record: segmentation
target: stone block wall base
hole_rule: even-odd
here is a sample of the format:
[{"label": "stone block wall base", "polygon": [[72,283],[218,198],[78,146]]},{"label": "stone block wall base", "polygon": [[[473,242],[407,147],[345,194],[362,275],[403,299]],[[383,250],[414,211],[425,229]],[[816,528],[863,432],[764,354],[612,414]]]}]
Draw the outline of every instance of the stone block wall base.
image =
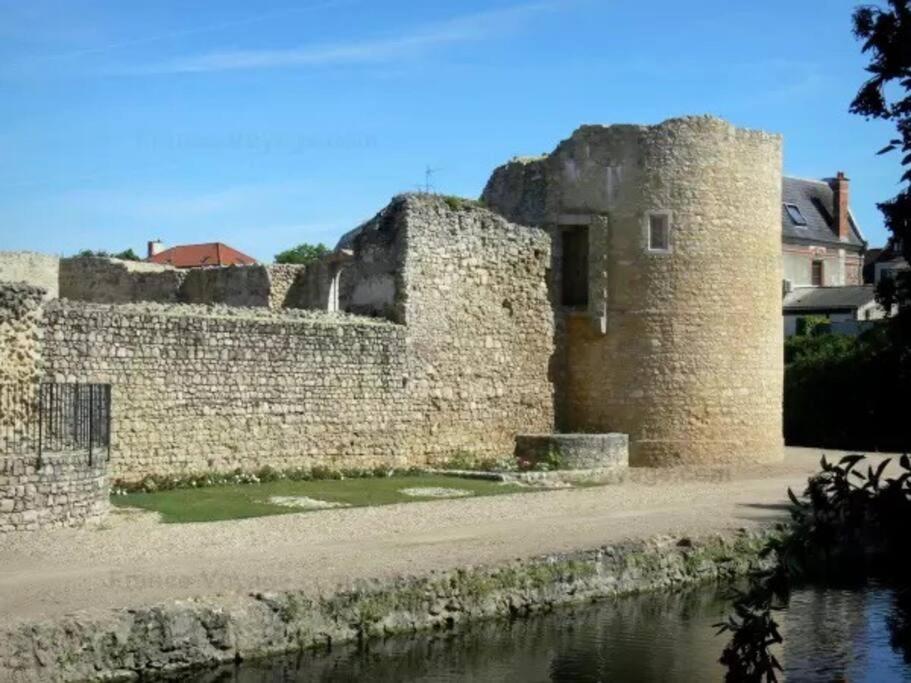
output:
[{"label": "stone block wall base", "polygon": [[518,434],[515,441],[515,455],[518,459],[536,463],[545,463],[558,461],[561,469],[579,470],[610,467],[627,466],[629,462],[629,447],[627,434],[606,433],[603,434]]}]

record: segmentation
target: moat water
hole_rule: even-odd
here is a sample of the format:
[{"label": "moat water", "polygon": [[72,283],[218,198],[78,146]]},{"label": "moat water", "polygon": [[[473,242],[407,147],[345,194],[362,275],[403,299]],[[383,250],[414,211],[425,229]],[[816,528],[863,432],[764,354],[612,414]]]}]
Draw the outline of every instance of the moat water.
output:
[{"label": "moat water", "polygon": [[[715,587],[705,587],[681,593],[637,596],[559,611],[518,621],[494,621],[475,625],[457,633],[390,638],[361,647],[339,647],[328,653],[301,655],[229,667],[184,679],[209,683],[287,683],[301,681],[346,681],[448,683],[453,682],[620,681],[722,681],[724,672],[717,661],[726,641],[712,626],[728,613],[727,592]],[[887,588],[870,587],[850,590],[807,589],[794,592],[790,607],[778,617],[785,645],[780,655],[787,681],[911,681],[911,659],[890,644],[889,618],[893,608],[893,592]]]}]

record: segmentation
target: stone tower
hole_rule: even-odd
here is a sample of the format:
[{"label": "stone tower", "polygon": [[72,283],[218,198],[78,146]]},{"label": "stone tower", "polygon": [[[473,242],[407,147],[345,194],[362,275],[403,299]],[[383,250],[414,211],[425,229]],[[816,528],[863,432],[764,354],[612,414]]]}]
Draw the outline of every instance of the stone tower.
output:
[{"label": "stone tower", "polygon": [[557,319],[556,395],[558,422],[562,431],[597,432],[618,431],[630,434],[630,462],[634,465],[676,465],[774,461],[782,458],[782,345],[780,216],[781,198],[781,137],[739,128],[711,117],[686,117],[651,126],[582,126],[546,157],[514,160],[495,170],[482,195],[487,205],[514,222],[547,228],[553,243],[550,288]]}]

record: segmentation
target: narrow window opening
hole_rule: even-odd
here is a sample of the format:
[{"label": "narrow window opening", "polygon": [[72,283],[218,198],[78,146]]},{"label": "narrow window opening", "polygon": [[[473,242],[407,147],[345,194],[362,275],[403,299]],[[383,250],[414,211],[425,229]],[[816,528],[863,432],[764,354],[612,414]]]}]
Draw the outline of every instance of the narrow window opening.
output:
[{"label": "narrow window opening", "polygon": [[814,286],[823,286],[824,282],[824,265],[822,260],[815,260],[812,262],[811,273],[811,284]]},{"label": "narrow window opening", "polygon": [[648,249],[651,251],[670,251],[670,222],[668,214],[649,214]]},{"label": "narrow window opening", "polygon": [[565,228],[561,231],[562,249],[562,302],[563,306],[583,307],[588,305],[588,288],[589,272],[588,268],[589,254],[589,238],[587,226],[575,226],[571,228]]}]

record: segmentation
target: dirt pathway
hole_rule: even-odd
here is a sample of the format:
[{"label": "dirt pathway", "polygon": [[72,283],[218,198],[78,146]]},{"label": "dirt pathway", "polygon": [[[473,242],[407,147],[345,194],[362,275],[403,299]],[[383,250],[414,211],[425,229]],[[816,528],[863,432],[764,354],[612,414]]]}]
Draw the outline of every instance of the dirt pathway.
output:
[{"label": "dirt pathway", "polygon": [[615,486],[303,513],[246,520],[182,525],[160,525],[151,514],[118,514],[101,529],[63,530],[0,536],[0,623],[53,616],[78,610],[145,605],[165,600],[220,593],[307,588],[328,590],[339,582],[354,579],[425,573],[435,569],[503,561],[518,557],[595,547],[602,544],[666,533],[702,534],[757,525],[782,514],[788,485],[802,490],[808,475],[816,469],[820,450],[790,449],[784,464],[736,471],[710,470],[686,473],[633,470],[630,482]]}]

